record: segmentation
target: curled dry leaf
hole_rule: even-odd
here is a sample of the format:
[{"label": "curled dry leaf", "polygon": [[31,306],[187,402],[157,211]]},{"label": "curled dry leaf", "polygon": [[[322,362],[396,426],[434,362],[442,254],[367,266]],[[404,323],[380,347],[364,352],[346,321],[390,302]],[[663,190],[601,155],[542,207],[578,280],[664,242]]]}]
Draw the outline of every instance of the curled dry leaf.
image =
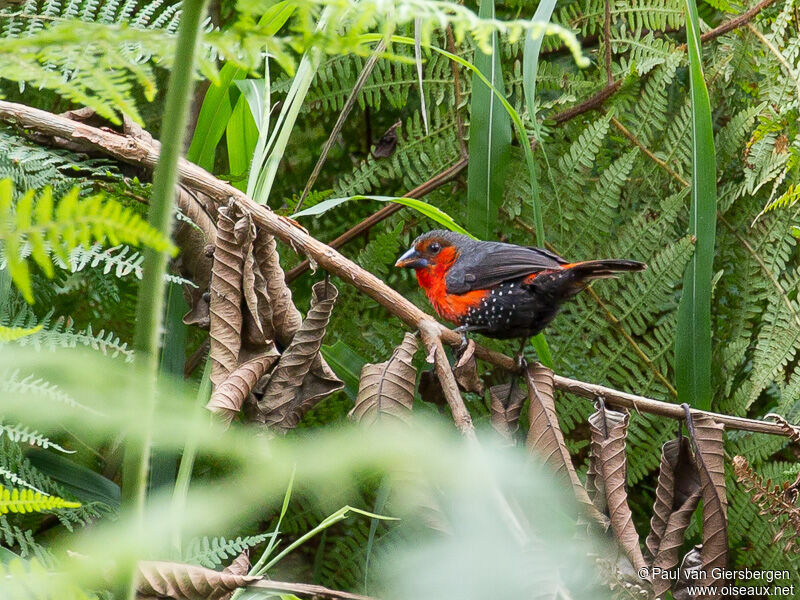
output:
[{"label": "curled dry leaf", "polygon": [[245,302],[244,313],[244,324],[243,347],[244,353],[249,356],[263,353],[272,343],[275,337],[272,325],[272,303],[268,294],[267,283],[262,271],[262,266],[256,262],[254,245],[256,232],[250,252],[246,253],[243,270],[243,286]]},{"label": "curled dry leaf", "polygon": [[193,600],[221,600],[237,589],[259,580],[259,577],[217,571],[199,566],[171,562],[149,561],[141,561],[138,565],[138,577],[137,590],[139,598],[156,599]]},{"label": "curled dry leaf", "polygon": [[474,355],[475,349],[475,341],[469,340],[467,347],[452,369],[453,374],[458,385],[463,391],[475,393],[482,396],[485,391],[483,382],[478,375],[477,366],[477,362]]},{"label": "curled dry leaf", "polygon": [[372,156],[375,158],[386,158],[394,154],[398,140],[397,128],[401,126],[401,121],[399,120],[389,128],[378,141],[372,151]]},{"label": "curled dry leaf", "polygon": [[[699,476],[692,458],[690,445],[688,439],[683,436],[665,443],[662,447],[661,461],[651,524],[651,531],[646,540],[646,544],[651,560],[651,566],[672,571],[679,563],[679,553],[684,540],[684,535],[701,496]],[[663,597],[670,588],[670,579],[655,578],[652,583],[657,597]]]},{"label": "curled dry leaf", "polygon": [[270,426],[286,431],[296,426],[303,414],[324,397],[344,386],[322,359],[319,352],[338,292],[334,285],[325,280],[313,285],[311,306],[300,328],[282,354],[268,382],[262,398],[258,402],[259,420]]},{"label": "curled dry leaf", "polygon": [[370,425],[383,419],[408,421],[412,410],[417,369],[412,364],[413,355],[419,350],[416,336],[411,333],[406,333],[402,342],[387,361],[381,363],[364,365],[361,371],[358,394],[355,401],[355,405],[348,415],[352,420]]},{"label": "curled dry leaf", "polygon": [[267,352],[240,365],[215,389],[206,407],[209,410],[219,415],[226,424],[230,424],[241,409],[246,399],[258,382],[272,367],[280,356],[273,344]]},{"label": "curled dry leaf", "polygon": [[493,386],[489,388],[490,400],[490,421],[493,428],[509,443],[514,443],[514,434],[518,431],[520,412],[526,396],[525,392],[514,379],[512,382]]},{"label": "curled dry leaf", "polygon": [[285,276],[279,262],[275,239],[270,235],[259,229],[254,242],[254,256],[256,264],[260,267],[261,272],[266,281],[267,292],[271,303],[271,319],[275,338],[284,349],[290,344],[295,333],[299,330],[302,323],[302,317],[292,300],[292,294],[285,282]]},{"label": "curled dry leaf", "polygon": [[607,508],[606,491],[603,478],[601,465],[602,445],[606,439],[610,429],[624,421],[625,414],[618,411],[608,410],[603,403],[589,418],[590,430],[590,453],[586,486],[588,495],[600,512],[606,513]]},{"label": "curled dry leaf", "polygon": [[241,246],[235,235],[236,225],[232,207],[220,207],[218,211],[218,230],[212,272],[210,306],[210,328],[212,369],[211,380],[216,387],[237,367],[241,342],[242,316],[241,308],[243,255]]},{"label": "curled dry leaf", "polygon": [[702,568],[708,576],[703,585],[709,586],[722,585],[722,580],[713,577],[714,568],[727,569],[728,559],[727,504],[724,465],[723,425],[715,422],[709,415],[693,415],[694,435],[695,461],[699,475],[703,505],[703,519]]},{"label": "curled dry leaf", "polygon": [[598,511],[592,503],[578,477],[565,443],[555,410],[553,371],[538,363],[529,367],[526,373],[528,384],[530,427],[526,443],[530,451],[536,454],[557,473],[569,482],[582,509],[590,517],[605,527],[608,523],[608,519]]},{"label": "curled dry leaf", "polygon": [[235,575],[247,575],[251,566],[249,555],[249,549],[245,549],[226,567],[221,571],[224,573],[229,573]]},{"label": "curled dry leaf", "polygon": [[638,534],[635,528],[631,511],[628,503],[626,487],[627,473],[625,448],[629,414],[602,407],[596,410],[589,418],[593,443],[592,447],[597,449],[599,453],[596,464],[601,478],[612,529],[620,545],[630,559],[634,569],[638,570],[647,566],[640,547]]}]

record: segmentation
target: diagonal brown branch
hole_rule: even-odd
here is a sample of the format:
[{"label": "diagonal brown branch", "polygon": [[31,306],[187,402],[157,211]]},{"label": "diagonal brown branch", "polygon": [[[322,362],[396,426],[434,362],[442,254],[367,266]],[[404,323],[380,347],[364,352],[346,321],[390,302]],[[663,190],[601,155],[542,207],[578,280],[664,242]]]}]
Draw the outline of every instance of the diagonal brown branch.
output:
[{"label": "diagonal brown branch", "polygon": [[[179,162],[179,177],[184,184],[222,203],[232,200],[241,210],[250,214],[257,225],[283,242],[313,258],[320,266],[373,299],[411,328],[418,329],[424,320],[438,328],[441,341],[455,347],[461,344],[461,336],[456,332],[433,322],[431,317],[381,280],[344,257],[331,247],[315,239],[290,220],[277,215],[266,207],[255,203],[242,192],[185,159]],[[153,169],[158,162],[158,143],[75,122],[63,116],[15,103],[0,100],[0,121],[12,124],[36,134],[47,136],[53,145],[77,144],[89,151],[101,153],[126,163]],[[680,420],[685,416],[680,406],[597,385],[555,375],[554,384],[557,389],[593,400],[600,396],[608,404]],[[709,412],[692,410],[693,416],[706,414],[727,428],[772,434],[786,437],[790,435],[780,424]],[[482,360],[511,372],[516,372],[518,368],[513,358],[476,344],[475,355]]]}]

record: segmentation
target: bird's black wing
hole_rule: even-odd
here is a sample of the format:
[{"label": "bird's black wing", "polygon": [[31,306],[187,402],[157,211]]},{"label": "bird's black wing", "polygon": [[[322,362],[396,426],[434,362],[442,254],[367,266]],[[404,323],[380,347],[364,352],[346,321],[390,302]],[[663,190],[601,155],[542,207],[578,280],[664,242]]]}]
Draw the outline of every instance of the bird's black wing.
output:
[{"label": "bird's black wing", "polygon": [[503,282],[516,279],[532,273],[557,267],[568,261],[545,249],[493,242],[480,242],[463,248],[457,260],[446,275],[446,283],[448,294],[462,294],[474,290],[491,288]]}]

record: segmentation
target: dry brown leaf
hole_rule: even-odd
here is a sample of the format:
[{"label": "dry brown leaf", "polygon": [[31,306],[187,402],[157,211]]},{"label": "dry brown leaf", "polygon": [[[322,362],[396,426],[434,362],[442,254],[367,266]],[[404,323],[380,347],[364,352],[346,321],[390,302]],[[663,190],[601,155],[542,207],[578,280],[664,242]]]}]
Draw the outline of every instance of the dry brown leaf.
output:
[{"label": "dry brown leaf", "polygon": [[137,592],[140,598],[152,598],[182,600],[221,600],[237,589],[259,580],[259,577],[216,571],[203,567],[179,563],[156,561],[141,561],[138,565],[138,575]]},{"label": "dry brown leaf", "polygon": [[206,407],[209,410],[219,415],[226,424],[230,424],[241,409],[246,399],[258,382],[272,367],[280,356],[273,344],[267,352],[240,365],[215,389]]},{"label": "dry brown leaf", "polygon": [[[688,439],[682,436],[667,442],[662,446],[661,461],[651,524],[651,531],[646,540],[646,544],[651,558],[651,566],[671,571],[678,565],[680,549],[684,540],[684,535],[701,496],[699,477],[694,464]],[[663,597],[670,588],[670,579],[655,578],[652,583],[657,597]]]},{"label": "dry brown leaf", "polygon": [[613,410],[606,407],[597,409],[589,418],[592,439],[599,453],[596,465],[602,478],[602,484],[609,513],[612,529],[618,542],[629,558],[636,571],[647,566],[643,556],[627,498],[626,483],[627,477],[626,454],[626,439],[629,416],[625,413]]},{"label": "dry brown leaf", "polygon": [[220,385],[230,373],[234,371],[238,365],[241,340],[242,317],[241,306],[243,255],[241,246],[235,235],[236,224],[232,207],[220,207],[218,213],[218,230],[212,272],[210,306],[210,326],[212,370],[211,381],[216,386]]},{"label": "dry brown leaf", "polygon": [[598,511],[592,503],[576,472],[564,440],[555,409],[553,371],[538,363],[529,367],[526,373],[528,382],[530,428],[527,438],[526,445],[531,452],[535,453],[558,474],[569,482],[581,507],[591,518],[604,526],[608,525],[608,519]]},{"label": "dry brown leaf", "polygon": [[482,396],[485,392],[484,384],[478,375],[477,366],[477,362],[474,355],[475,349],[475,344],[473,340],[469,340],[467,347],[456,363],[452,368],[453,374],[458,385],[463,391],[475,393]]},{"label": "dry brown leaf", "polygon": [[254,256],[263,276],[266,280],[267,293],[271,304],[271,317],[275,338],[282,347],[286,348],[291,342],[294,335],[299,329],[302,323],[302,316],[293,303],[291,291],[285,283],[285,275],[280,265],[274,238],[260,229],[254,241]]},{"label": "dry brown leaf", "polygon": [[245,293],[245,302],[244,350],[249,354],[260,354],[271,344],[275,337],[272,324],[272,303],[269,297],[267,283],[262,271],[262,266],[256,262],[255,251],[255,245],[245,257],[243,276],[243,285]]},{"label": "dry brown leaf", "polygon": [[251,566],[249,555],[249,549],[245,549],[226,567],[221,571],[224,573],[229,573],[235,575],[247,575]]},{"label": "dry brown leaf", "polygon": [[711,586],[722,585],[723,579],[714,578],[712,573],[715,568],[726,570],[728,562],[727,505],[724,465],[723,425],[715,422],[709,415],[693,415],[695,438],[695,461],[699,475],[703,505],[703,518],[702,569],[709,575],[702,585]]},{"label": "dry brown leaf", "polygon": [[401,121],[399,120],[389,128],[378,141],[372,151],[372,156],[375,158],[386,158],[394,154],[398,140],[397,128],[401,126]]},{"label": "dry brown leaf", "polygon": [[590,454],[586,485],[587,493],[600,512],[605,513],[607,509],[606,493],[601,468],[602,443],[606,438],[609,430],[624,420],[624,414],[617,411],[607,410],[598,410],[589,417],[590,428]]},{"label": "dry brown leaf", "polygon": [[289,345],[282,354],[268,382],[262,398],[258,401],[259,419],[267,425],[285,431],[294,428],[305,413],[324,397],[344,386],[318,353],[339,291],[328,281],[320,281],[313,286],[311,306],[305,319]]},{"label": "dry brown leaf", "polygon": [[376,364],[365,364],[361,371],[358,395],[355,401],[355,405],[348,415],[352,420],[366,424],[372,424],[385,418],[391,420],[396,419],[406,423],[410,418],[414,397],[414,391],[417,372],[411,361],[418,348],[417,337],[411,333],[406,333],[402,342],[387,361]]},{"label": "dry brown leaf", "polygon": [[490,421],[493,428],[509,443],[515,443],[514,434],[518,431],[520,412],[526,396],[525,391],[515,382],[492,386],[489,390],[490,398]]}]

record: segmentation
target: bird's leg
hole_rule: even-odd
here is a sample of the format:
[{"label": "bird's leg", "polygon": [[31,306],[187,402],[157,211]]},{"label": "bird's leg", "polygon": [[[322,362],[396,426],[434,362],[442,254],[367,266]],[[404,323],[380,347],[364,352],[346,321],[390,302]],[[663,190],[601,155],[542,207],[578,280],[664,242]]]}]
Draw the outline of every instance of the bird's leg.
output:
[{"label": "bird's leg", "polygon": [[515,355],[515,362],[519,372],[523,372],[527,369],[528,365],[527,361],[524,356],[524,350],[527,342],[527,338],[523,338],[518,351]]},{"label": "bird's leg", "polygon": [[456,356],[459,357],[462,355],[467,348],[469,342],[467,336],[467,332],[471,330],[471,327],[468,325],[464,325],[457,327],[453,330],[461,335],[461,342],[459,346],[456,351]]}]

